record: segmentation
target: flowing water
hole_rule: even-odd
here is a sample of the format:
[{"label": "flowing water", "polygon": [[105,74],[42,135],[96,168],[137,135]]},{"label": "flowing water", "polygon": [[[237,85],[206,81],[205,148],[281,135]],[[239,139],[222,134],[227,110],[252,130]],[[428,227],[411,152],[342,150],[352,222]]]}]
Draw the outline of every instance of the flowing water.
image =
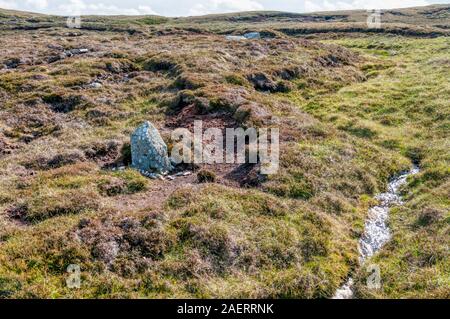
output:
[{"label": "flowing water", "polygon": [[[400,194],[400,188],[405,185],[408,177],[416,174],[419,172],[419,168],[415,166],[411,171],[404,173],[393,179],[391,181],[388,185],[388,189],[386,193],[382,193],[376,196],[380,203],[380,205],[373,207],[369,210],[368,218],[365,224],[365,230],[363,235],[359,242],[360,261],[360,265],[363,265],[366,259],[372,256],[381,249],[384,244],[390,240],[390,230],[387,224],[389,216],[389,211],[392,206],[403,204]],[[353,298],[353,280],[351,277],[346,284],[337,290],[333,299],[349,299]]]}]

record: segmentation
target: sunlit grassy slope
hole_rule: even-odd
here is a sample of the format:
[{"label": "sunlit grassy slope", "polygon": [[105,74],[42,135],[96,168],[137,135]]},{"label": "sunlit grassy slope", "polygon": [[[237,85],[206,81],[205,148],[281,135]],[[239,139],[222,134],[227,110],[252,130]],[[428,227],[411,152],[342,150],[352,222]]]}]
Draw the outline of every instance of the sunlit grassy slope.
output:
[{"label": "sunlit grassy slope", "polygon": [[367,139],[376,144],[403,154],[420,164],[422,171],[418,176],[411,179],[408,187],[404,191],[407,205],[393,210],[390,223],[393,233],[393,240],[371,262],[379,264],[382,270],[383,290],[374,292],[367,289],[365,283],[366,274],[364,268],[360,273],[358,291],[359,297],[381,297],[448,298],[450,281],[449,243],[450,201],[449,169],[450,89],[449,73],[450,67],[450,41],[446,39],[437,39],[428,41],[421,39],[402,39],[385,37],[369,38],[335,41],[335,43],[359,50],[369,55],[379,58],[385,62],[385,66],[375,64],[368,69],[371,79],[365,83],[349,86],[332,95],[318,98],[303,105],[312,113],[346,131],[358,136],[362,134]]}]

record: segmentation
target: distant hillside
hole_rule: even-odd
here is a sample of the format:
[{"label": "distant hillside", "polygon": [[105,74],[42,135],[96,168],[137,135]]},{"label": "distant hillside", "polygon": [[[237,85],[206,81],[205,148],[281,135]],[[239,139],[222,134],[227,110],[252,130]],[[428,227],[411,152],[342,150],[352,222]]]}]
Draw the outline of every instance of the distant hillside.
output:
[{"label": "distant hillside", "polygon": [[[247,28],[272,29],[284,31],[291,29],[304,30],[296,32],[308,34],[318,32],[317,25],[326,23],[327,27],[318,27],[327,31],[332,23],[336,32],[342,31],[349,32],[338,23],[346,23],[347,28],[352,25],[363,29],[367,19],[367,12],[363,10],[355,10],[353,11],[321,12],[304,14],[272,11],[230,13],[190,17],[170,18],[158,16],[83,16],[83,29],[136,31],[145,32],[163,28],[172,27],[211,32],[230,32]],[[428,33],[447,34],[450,27],[450,5],[432,5],[430,6],[382,11],[382,21],[387,31],[397,29],[417,30],[420,25],[419,33]],[[65,27],[65,18],[61,17],[0,9],[0,29],[33,29],[57,27]]]},{"label": "distant hillside", "polygon": [[[202,23],[220,22],[251,23],[284,22],[365,22],[367,18],[367,10],[348,10],[346,11],[320,12],[304,14],[272,11],[259,11],[209,15],[194,17],[179,18],[174,20],[185,22],[188,21]],[[431,6],[400,9],[382,10],[382,18],[384,22],[391,23],[424,24],[433,24],[438,20],[446,20],[447,24],[450,22],[450,5],[431,5]]]}]

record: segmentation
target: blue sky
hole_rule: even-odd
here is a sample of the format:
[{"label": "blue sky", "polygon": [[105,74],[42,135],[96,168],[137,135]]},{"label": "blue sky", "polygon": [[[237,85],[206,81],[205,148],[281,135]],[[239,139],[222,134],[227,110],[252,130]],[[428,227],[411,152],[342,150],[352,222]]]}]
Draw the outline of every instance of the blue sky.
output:
[{"label": "blue sky", "polygon": [[394,8],[425,5],[439,3],[450,3],[450,0],[126,0],[50,0],[0,0],[0,8],[20,10],[63,15],[86,14],[101,14],[105,15],[116,14],[132,15],[143,14],[155,14],[167,16],[183,16],[242,11],[261,10],[273,10],[295,12],[308,12],[328,10]]}]

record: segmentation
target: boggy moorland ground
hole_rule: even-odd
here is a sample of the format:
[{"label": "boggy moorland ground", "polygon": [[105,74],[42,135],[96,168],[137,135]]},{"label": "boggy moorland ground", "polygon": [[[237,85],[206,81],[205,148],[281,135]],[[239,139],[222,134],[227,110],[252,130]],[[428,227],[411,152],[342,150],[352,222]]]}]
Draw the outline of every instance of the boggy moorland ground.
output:
[{"label": "boggy moorland ground", "polygon": [[[449,5],[384,11],[382,29],[367,29],[365,12],[355,11],[304,15],[273,12],[259,12],[172,19],[160,17],[83,17],[80,29],[67,29],[64,18],[0,10],[0,298],[52,298],[71,297],[94,298],[252,297],[259,298],[330,298],[351,274],[355,279],[356,298],[450,298],[449,257],[449,126],[450,74]],[[170,148],[170,132],[177,127],[191,128],[195,119],[203,119],[205,127],[279,127],[281,144],[280,172],[268,177],[259,176],[257,165],[206,165],[194,168],[210,183],[199,183],[195,174],[164,181],[147,179],[132,169],[112,170],[115,166],[130,165],[129,142],[131,132],[146,119],[156,124]],[[382,289],[370,291],[366,285],[366,270],[358,265],[358,243],[369,207],[375,205],[374,195],[384,190],[390,177],[411,167],[413,162],[421,166],[421,173],[410,178],[403,190],[405,205],[391,210],[392,239],[370,262],[381,266]],[[66,286],[67,268],[71,263],[81,266],[81,289],[71,289]],[[224,34],[239,34],[258,30],[263,36],[262,40],[227,41]]]}]

